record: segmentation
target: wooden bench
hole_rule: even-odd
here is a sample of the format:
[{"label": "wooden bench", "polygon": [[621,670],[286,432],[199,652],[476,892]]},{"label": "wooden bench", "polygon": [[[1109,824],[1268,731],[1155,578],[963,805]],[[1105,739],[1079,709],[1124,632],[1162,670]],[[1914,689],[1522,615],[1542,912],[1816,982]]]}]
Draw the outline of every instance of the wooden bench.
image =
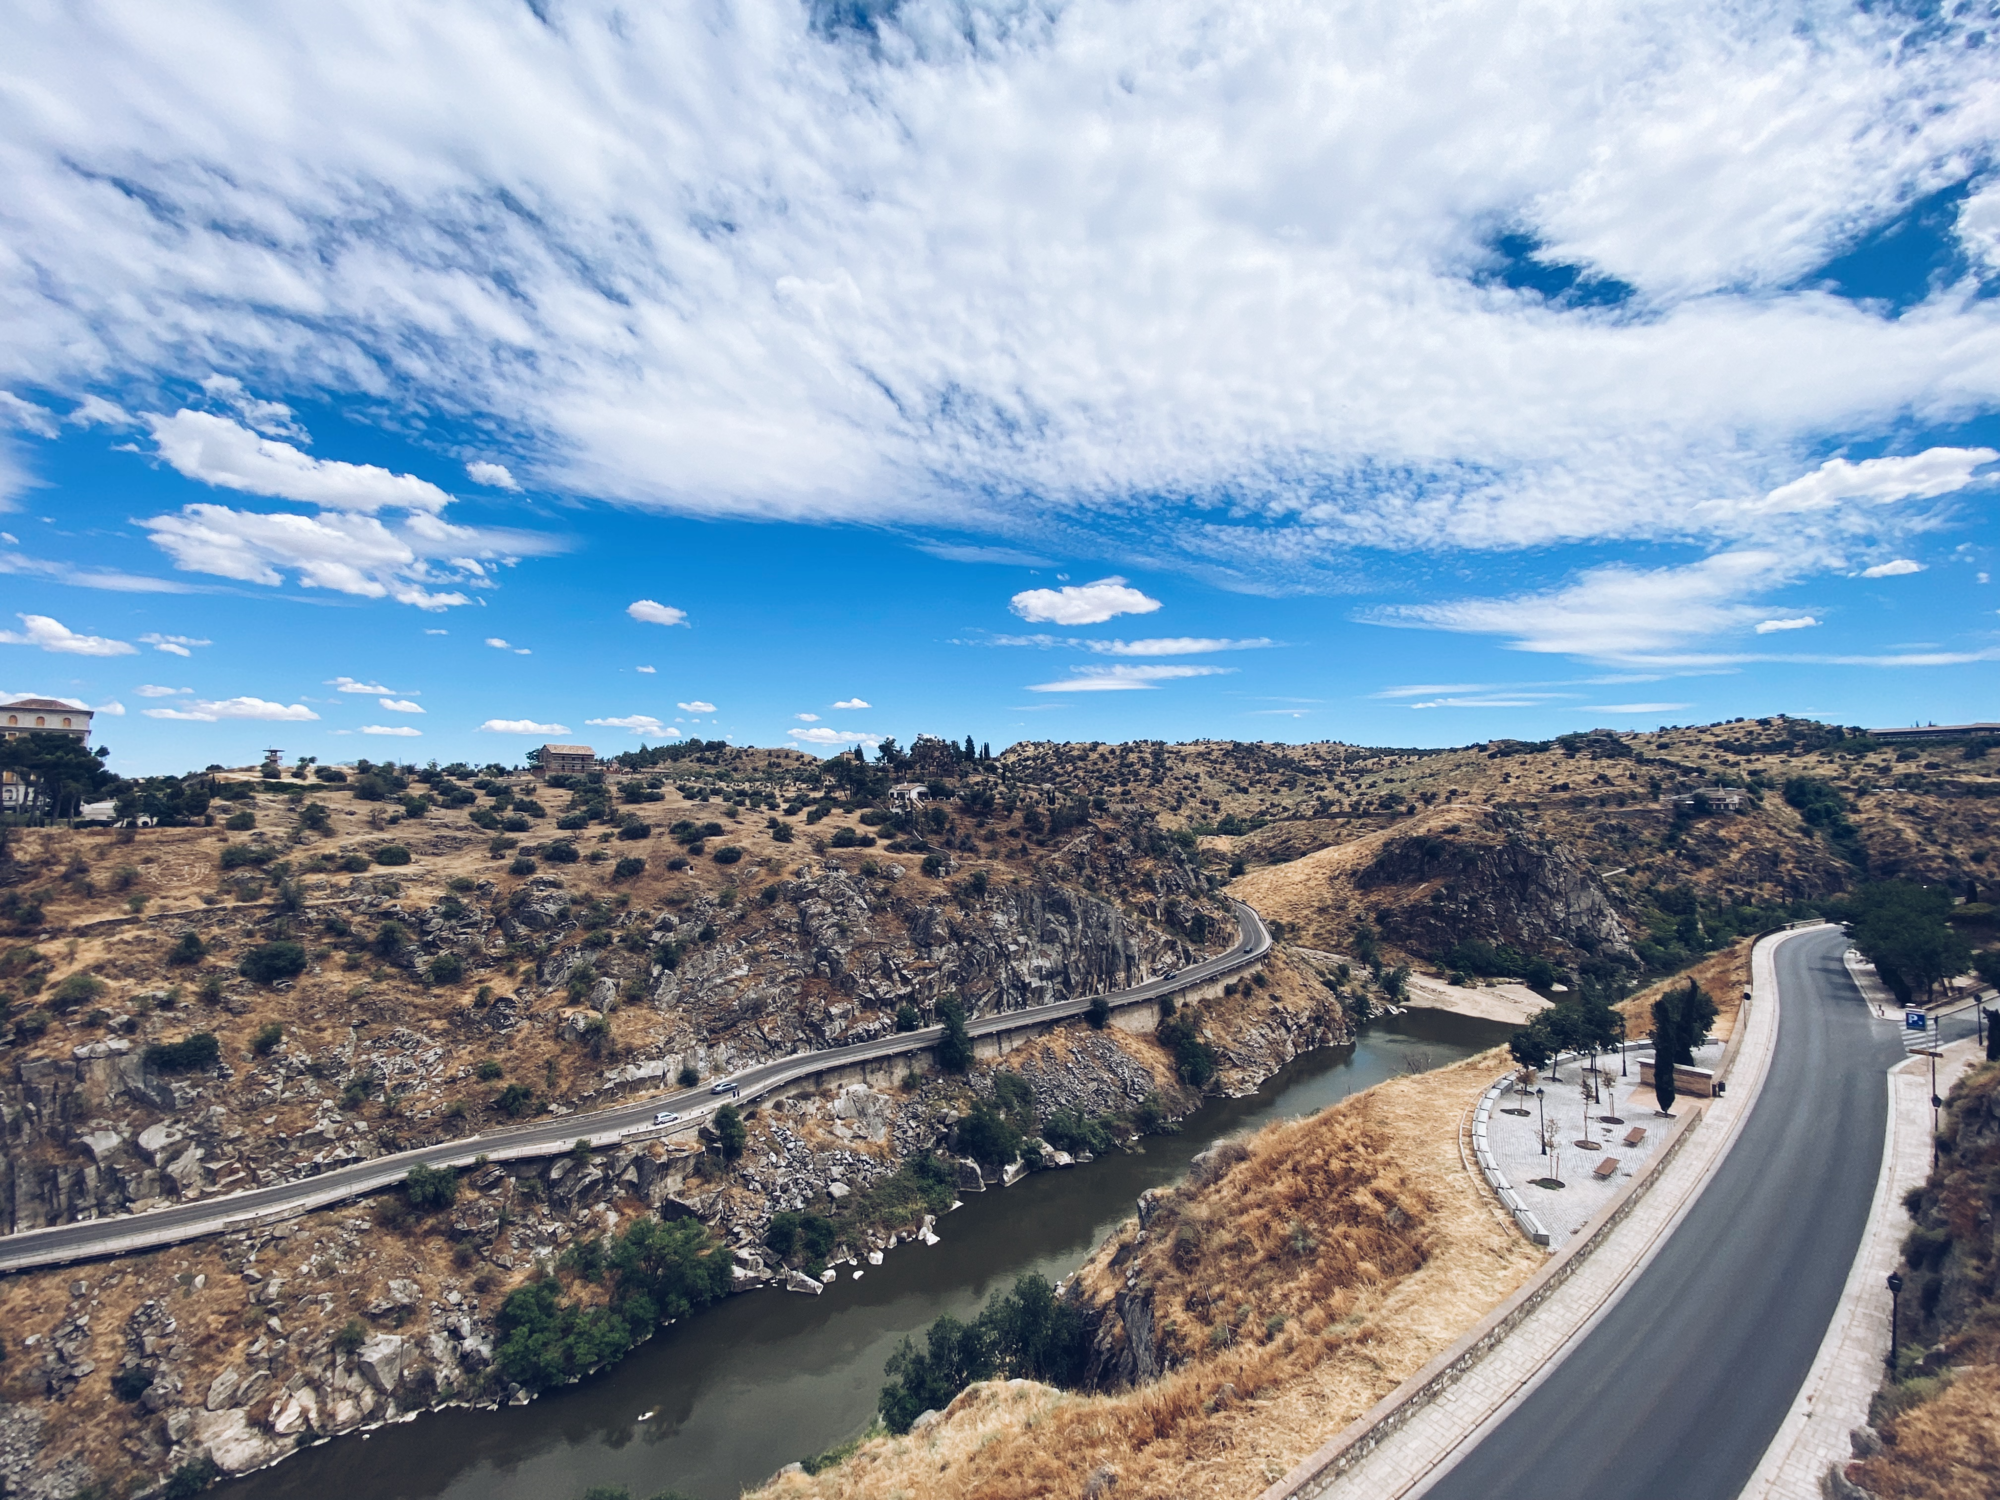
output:
[{"label": "wooden bench", "polygon": [[1608,1180],[1618,1171],[1620,1164],[1619,1159],[1607,1157],[1598,1164],[1593,1170],[1593,1176],[1600,1180]]},{"label": "wooden bench", "polygon": [[1635,1148],[1642,1143],[1648,1133],[1644,1127],[1634,1127],[1626,1133],[1623,1139],[1623,1144],[1628,1148]]}]

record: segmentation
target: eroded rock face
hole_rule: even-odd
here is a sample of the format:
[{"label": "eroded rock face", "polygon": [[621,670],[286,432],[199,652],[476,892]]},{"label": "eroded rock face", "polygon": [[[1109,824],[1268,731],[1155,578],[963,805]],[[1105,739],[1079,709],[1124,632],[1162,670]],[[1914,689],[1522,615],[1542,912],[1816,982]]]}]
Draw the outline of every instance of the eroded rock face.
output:
[{"label": "eroded rock face", "polygon": [[1418,953],[1441,954],[1463,938],[1478,938],[1533,954],[1566,956],[1577,953],[1629,957],[1630,940],[1612,897],[1592,868],[1566,845],[1526,833],[1518,819],[1501,812],[1469,836],[1421,834],[1393,840],[1354,878],[1358,890],[1385,898],[1375,912],[1384,935]]}]

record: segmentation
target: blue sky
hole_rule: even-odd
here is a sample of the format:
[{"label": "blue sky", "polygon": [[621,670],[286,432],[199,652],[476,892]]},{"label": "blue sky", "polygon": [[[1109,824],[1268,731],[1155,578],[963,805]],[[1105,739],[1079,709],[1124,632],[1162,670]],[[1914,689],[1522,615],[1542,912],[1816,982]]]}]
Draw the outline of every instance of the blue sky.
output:
[{"label": "blue sky", "polygon": [[548,737],[619,749],[676,732],[825,750],[859,737],[1319,739],[1421,745],[1789,711],[1859,724],[2000,717],[1993,483],[2000,460],[2000,178],[1989,183],[1996,66],[1978,32],[1858,10],[1455,5],[1444,28],[1392,6],[716,3],[638,20],[592,4],[444,1],[421,12],[355,1],[305,10],[102,3],[33,17],[0,72],[0,154],[20,190],[0,213],[0,688],[91,703],[119,770],[154,771],[286,753],[506,762]]}]

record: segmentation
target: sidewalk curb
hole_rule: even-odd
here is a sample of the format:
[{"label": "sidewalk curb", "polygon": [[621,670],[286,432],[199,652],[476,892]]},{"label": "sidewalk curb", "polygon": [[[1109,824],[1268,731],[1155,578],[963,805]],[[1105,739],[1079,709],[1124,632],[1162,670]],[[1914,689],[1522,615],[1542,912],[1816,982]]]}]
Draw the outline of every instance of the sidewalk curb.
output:
[{"label": "sidewalk curb", "polygon": [[[1704,1111],[1690,1110],[1644,1170],[1543,1268],[1480,1323],[1258,1496],[1260,1500],[1310,1500],[1332,1492],[1429,1409],[1447,1408],[1451,1435],[1430,1454],[1406,1463],[1391,1462],[1394,1478],[1377,1478],[1365,1491],[1369,1500],[1392,1500],[1419,1490],[1449,1468],[1477,1434],[1521,1401],[1576,1342],[1610,1310],[1682,1220],[1726,1156],[1760,1095],[1777,1035],[1776,945],[1813,925],[1765,935],[1753,951],[1753,999],[1739,1015],[1736,1036],[1759,1033],[1750,1053],[1751,1075]],[[1628,1259],[1610,1287],[1592,1303],[1567,1312],[1569,1325],[1552,1327],[1553,1353],[1481,1400],[1452,1389],[1504,1345],[1508,1335],[1539,1313],[1625,1222],[1680,1156],[1699,1122],[1719,1113],[1725,1118],[1702,1137],[1713,1152],[1664,1218],[1636,1243],[1619,1246]]]},{"label": "sidewalk curb", "polygon": [[[1872,1398],[1882,1376],[1890,1335],[1886,1275],[1896,1267],[1911,1222],[1901,1200],[1929,1176],[1930,1104],[1929,1057],[1918,1053],[1887,1072],[1889,1101],[1880,1171],[1867,1225],[1839,1302],[1803,1385],[1739,1500],[1821,1500],[1823,1475],[1852,1458],[1848,1432],[1867,1422]],[[1937,1071],[1940,1095],[1983,1057],[1970,1039],[1948,1044]]]}]

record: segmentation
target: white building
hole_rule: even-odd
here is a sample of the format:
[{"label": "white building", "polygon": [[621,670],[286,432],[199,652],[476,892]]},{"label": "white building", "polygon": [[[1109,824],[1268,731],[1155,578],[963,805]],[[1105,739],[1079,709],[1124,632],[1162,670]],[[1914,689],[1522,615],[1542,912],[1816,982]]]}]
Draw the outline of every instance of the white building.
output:
[{"label": "white building", "polygon": [[[37,697],[26,697],[0,703],[0,738],[13,739],[25,734],[54,734],[73,738],[88,746],[94,712],[59,700]],[[0,811],[25,809],[33,798],[33,787],[11,771],[0,771]]]}]

